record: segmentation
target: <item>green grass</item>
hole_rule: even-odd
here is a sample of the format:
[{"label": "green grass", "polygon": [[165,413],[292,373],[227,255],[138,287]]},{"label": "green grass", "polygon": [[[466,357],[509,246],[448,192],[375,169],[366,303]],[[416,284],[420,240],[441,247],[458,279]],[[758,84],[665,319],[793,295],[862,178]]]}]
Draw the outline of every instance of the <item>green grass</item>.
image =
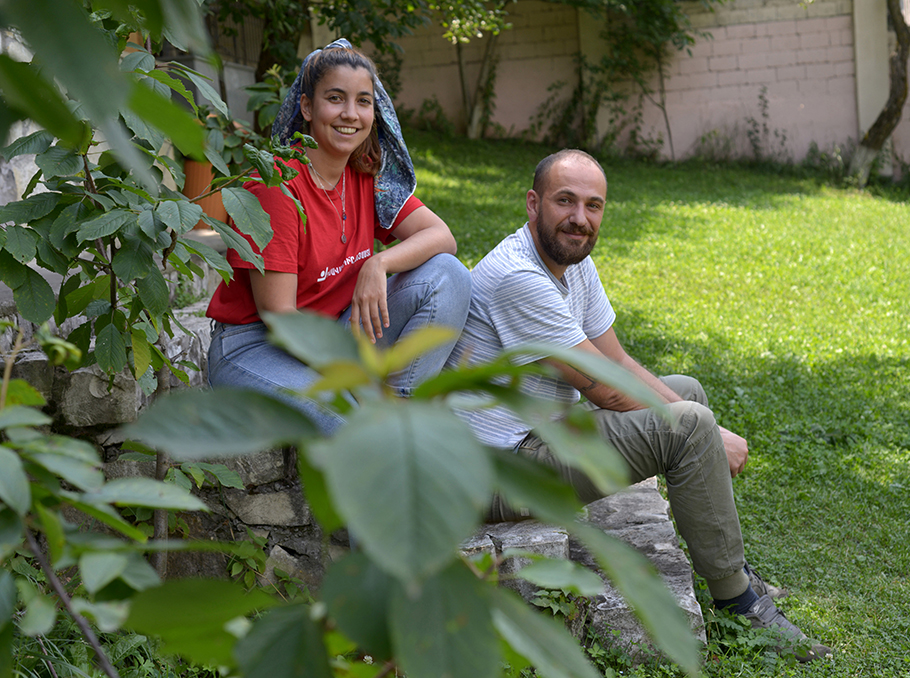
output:
[{"label": "green grass", "polygon": [[[836,660],[800,668],[748,648],[748,634],[731,635],[716,625],[705,671],[710,676],[910,676],[910,195],[894,190],[867,192],[831,187],[810,177],[782,176],[766,170],[689,164],[667,167],[608,161],[609,199],[594,258],[618,316],[616,330],[629,352],[657,374],[688,373],[701,379],[721,424],[745,436],[751,445],[748,469],[734,481],[748,559],[769,579],[793,591],[781,606],[804,631],[836,647]],[[537,161],[553,149],[531,144],[436,139],[416,131],[407,136],[418,170],[419,196],[448,222],[460,244],[459,256],[469,265],[525,221],[524,200]],[[638,675],[674,675],[672,668],[658,665],[635,669]]]}]

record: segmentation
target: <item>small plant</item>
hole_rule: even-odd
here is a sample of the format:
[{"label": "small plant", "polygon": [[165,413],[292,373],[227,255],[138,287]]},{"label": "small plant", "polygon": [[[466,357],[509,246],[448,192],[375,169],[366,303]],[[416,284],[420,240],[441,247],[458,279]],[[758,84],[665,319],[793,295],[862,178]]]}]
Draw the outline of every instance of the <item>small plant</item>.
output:
[{"label": "small plant", "polygon": [[436,132],[446,137],[455,137],[455,126],[447,117],[443,108],[435,94],[433,96],[423,101],[413,120],[413,124],[416,128]]},{"label": "small plant", "polygon": [[753,155],[753,160],[757,163],[767,161],[785,164],[789,156],[786,146],[787,136],[786,130],[776,128],[772,130],[769,124],[770,118],[769,110],[770,106],[767,86],[762,86],[758,96],[759,104],[759,119],[752,116],[746,118],[747,129],[746,133]]}]

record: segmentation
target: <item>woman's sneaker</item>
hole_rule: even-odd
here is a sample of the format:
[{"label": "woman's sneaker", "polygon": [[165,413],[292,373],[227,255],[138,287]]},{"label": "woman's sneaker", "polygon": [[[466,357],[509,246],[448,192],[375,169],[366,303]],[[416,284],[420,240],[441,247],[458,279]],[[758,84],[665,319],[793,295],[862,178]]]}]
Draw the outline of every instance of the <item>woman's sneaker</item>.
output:
[{"label": "woman's sneaker", "polygon": [[774,586],[764,581],[762,577],[746,562],[744,569],[749,578],[750,585],[755,593],[760,597],[767,595],[771,598],[776,600],[787,596],[790,593],[785,589]]},{"label": "woman's sneaker", "polygon": [[833,656],[833,650],[810,639],[795,625],[786,618],[783,612],[776,607],[770,596],[766,594],[761,596],[744,615],[754,629],[768,629],[775,633],[780,642],[773,648],[780,654],[791,654],[799,661],[804,663],[819,659]]}]

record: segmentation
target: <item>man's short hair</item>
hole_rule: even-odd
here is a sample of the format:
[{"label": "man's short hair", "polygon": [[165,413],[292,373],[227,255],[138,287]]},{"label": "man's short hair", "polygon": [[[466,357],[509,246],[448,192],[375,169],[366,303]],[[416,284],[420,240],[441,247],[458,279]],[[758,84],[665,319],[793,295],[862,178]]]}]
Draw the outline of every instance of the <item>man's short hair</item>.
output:
[{"label": "man's short hair", "polygon": [[586,152],[579,149],[563,149],[546,157],[540,161],[536,168],[534,178],[532,189],[540,196],[546,188],[549,172],[554,163],[563,159],[574,156],[589,160],[592,163],[599,169],[604,178],[605,182],[607,182],[605,171],[599,162],[592,156]]}]

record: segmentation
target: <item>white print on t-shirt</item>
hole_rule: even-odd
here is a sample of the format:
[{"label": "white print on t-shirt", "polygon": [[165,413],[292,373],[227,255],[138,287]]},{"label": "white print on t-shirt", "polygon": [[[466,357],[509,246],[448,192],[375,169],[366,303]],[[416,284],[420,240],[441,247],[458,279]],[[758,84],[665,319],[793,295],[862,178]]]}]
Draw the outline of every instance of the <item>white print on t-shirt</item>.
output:
[{"label": "white print on t-shirt", "polygon": [[329,277],[334,276],[341,272],[347,265],[352,264],[363,259],[370,257],[372,253],[372,249],[365,249],[355,255],[349,256],[344,260],[341,266],[326,268],[320,275],[317,280],[318,283],[324,281]]}]

